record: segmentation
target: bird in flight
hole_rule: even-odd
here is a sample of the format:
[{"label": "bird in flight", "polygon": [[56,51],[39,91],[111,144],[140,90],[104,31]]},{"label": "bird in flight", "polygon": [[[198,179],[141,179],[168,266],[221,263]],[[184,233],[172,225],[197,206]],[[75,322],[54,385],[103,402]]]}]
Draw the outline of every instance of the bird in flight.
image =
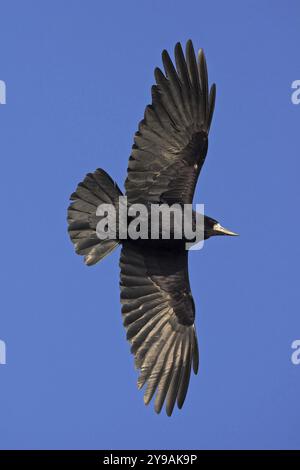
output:
[{"label": "bird in flight", "polygon": [[[122,245],[120,259],[120,284],[123,321],[135,360],[135,367],[139,369],[138,388],[145,386],[144,401],[147,405],[155,395],[155,411],[159,414],[165,402],[167,415],[172,415],[175,403],[181,408],[185,400],[192,370],[197,374],[199,361],[198,347],[195,326],[195,306],[190,287],[188,271],[188,251],[185,246],[185,240],[148,240],[120,239],[117,233],[114,239],[100,239],[96,230],[98,221],[102,218],[97,215],[97,207],[102,204],[111,204],[115,206],[122,193],[118,186],[104,170],[98,169],[93,173],[87,174],[70,198],[71,202],[68,211],[68,231],[77,254],[82,255],[87,266],[95,264],[118,246]],[[185,55],[180,42],[175,45],[175,66],[166,50],[161,53],[165,73],[158,68],[154,69],[156,83],[152,88],[152,104],[147,106],[134,138],[125,187],[128,204],[142,203],[147,205],[160,204],[192,204],[196,183],[207,153],[209,132],[214,110],[216,91],[215,83],[209,88],[206,62],[203,50],[199,51],[197,59],[190,39],[186,45]],[[203,215],[203,239],[216,235],[237,235],[222,227],[214,218]]]}]

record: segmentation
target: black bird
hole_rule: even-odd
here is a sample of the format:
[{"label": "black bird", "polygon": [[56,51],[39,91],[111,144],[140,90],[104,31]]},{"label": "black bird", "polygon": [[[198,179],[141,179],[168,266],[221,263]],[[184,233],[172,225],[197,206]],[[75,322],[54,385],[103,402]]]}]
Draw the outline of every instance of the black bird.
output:
[{"label": "black bird", "polygon": [[[68,209],[68,231],[77,253],[83,255],[86,265],[93,265],[122,243],[120,266],[121,270],[120,283],[123,320],[135,359],[136,368],[140,370],[138,388],[146,384],[144,403],[148,404],[156,392],[155,411],[159,414],[165,401],[167,414],[171,415],[176,401],[179,408],[183,407],[189,383],[192,368],[197,375],[199,361],[197,340],[195,328],[195,307],[189,283],[188,268],[188,255],[184,240],[162,244],[157,240],[142,243],[137,240],[100,240],[96,232],[96,226],[99,219],[96,215],[96,209],[102,202],[116,205],[121,192],[117,185],[104,170],[98,169],[93,173],[89,173],[71,196],[71,203]],[[185,54],[179,42],[175,47],[175,68],[167,51],[163,50],[162,57],[165,75],[159,68],[155,69],[156,84],[152,88],[152,104],[146,107],[144,116],[135,135],[125,185],[128,203],[142,203],[191,204],[199,174],[205,159],[208,147],[208,136],[214,110],[216,91],[215,83],[209,90],[206,61],[203,50],[199,51],[197,61],[192,42],[188,40]],[[214,219],[204,216],[204,239],[217,235],[237,235],[225,229]]]}]

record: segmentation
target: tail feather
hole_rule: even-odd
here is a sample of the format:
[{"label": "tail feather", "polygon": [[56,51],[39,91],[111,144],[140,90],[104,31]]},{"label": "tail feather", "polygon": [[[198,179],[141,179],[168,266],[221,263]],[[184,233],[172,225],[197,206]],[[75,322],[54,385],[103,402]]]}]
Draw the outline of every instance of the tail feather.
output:
[{"label": "tail feather", "polygon": [[112,251],[119,245],[119,241],[110,239],[101,240],[97,235],[96,231],[97,223],[102,218],[96,215],[96,211],[99,205],[105,203],[116,205],[119,197],[122,193],[117,185],[105,171],[101,169],[97,169],[94,173],[89,173],[79,185],[74,193],[70,196],[71,202],[68,208],[68,230],[71,240],[74,244],[76,253],[84,256],[84,260],[87,265],[92,265],[98,262]]}]

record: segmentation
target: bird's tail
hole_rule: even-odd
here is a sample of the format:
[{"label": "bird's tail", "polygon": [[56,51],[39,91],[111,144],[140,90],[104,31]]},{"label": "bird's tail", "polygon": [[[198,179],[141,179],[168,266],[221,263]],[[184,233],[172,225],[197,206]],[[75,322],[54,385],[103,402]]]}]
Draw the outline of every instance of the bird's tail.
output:
[{"label": "bird's tail", "polygon": [[68,208],[68,230],[71,240],[74,244],[76,253],[84,256],[84,260],[87,265],[93,265],[106,256],[118,246],[120,241],[109,238],[102,240],[98,237],[96,230],[97,224],[101,218],[95,214],[100,204],[113,204],[115,207],[118,203],[118,198],[123,195],[117,185],[105,171],[101,169],[97,169],[94,173],[87,174],[83,181],[79,183],[76,190],[70,197],[71,203]]}]

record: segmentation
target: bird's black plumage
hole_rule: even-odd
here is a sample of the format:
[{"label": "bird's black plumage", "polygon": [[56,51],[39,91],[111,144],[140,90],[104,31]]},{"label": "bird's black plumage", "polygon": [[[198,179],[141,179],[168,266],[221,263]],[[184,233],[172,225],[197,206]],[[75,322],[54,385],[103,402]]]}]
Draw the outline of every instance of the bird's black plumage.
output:
[{"label": "bird's black plumage", "polygon": [[162,55],[165,72],[165,76],[158,67],[154,70],[157,84],[152,87],[152,104],[146,107],[144,118],[140,123],[138,131],[135,135],[133,148],[129,161],[127,178],[125,184],[126,194],[130,202],[141,202],[145,201],[173,203],[174,202],[191,203],[198,177],[206,156],[208,143],[208,135],[214,108],[216,89],[214,84],[208,95],[208,80],[206,63],[203,51],[200,50],[197,63],[192,43],[188,40],[186,50],[186,60],[179,42],[175,48],[176,70],[167,52],[163,51]]},{"label": "bird's black plumage", "polygon": [[167,412],[170,416],[177,398],[180,409],[183,404],[187,390],[192,362],[196,374],[198,369],[198,351],[196,335],[194,324],[195,308],[189,284],[188,270],[187,251],[183,249],[176,253],[171,249],[146,248],[135,244],[130,240],[123,244],[120,261],[121,275],[121,298],[123,319],[127,332],[127,338],[131,343],[131,350],[135,357],[135,365],[140,371],[138,382],[139,388],[147,383],[144,400],[147,405],[156,390],[155,409],[159,413],[165,399]]},{"label": "bird's black plumage", "polygon": [[[176,400],[179,408],[183,406],[189,383],[191,370],[198,371],[199,355],[194,321],[195,317],[195,306],[190,287],[188,272],[188,255],[184,241],[166,244],[161,244],[155,241],[143,242],[131,240],[100,240],[95,232],[98,219],[96,215],[97,206],[103,202],[115,204],[122,192],[105,171],[98,168],[94,174],[88,174],[71,197],[72,202],[68,210],[69,233],[78,254],[84,255],[86,264],[94,264],[122,243],[120,262],[120,283],[123,320],[135,359],[136,368],[140,370],[138,387],[146,386],[144,400],[147,405],[155,394],[155,411],[160,412],[165,401],[167,414],[171,416]],[[175,68],[166,50],[162,54],[165,73],[156,67],[155,72],[156,85],[152,86],[152,104],[146,107],[144,116],[135,135],[125,184],[126,194],[129,203],[145,203],[192,204],[196,183],[207,153],[209,131],[214,109],[216,89],[214,84],[209,91],[205,54],[200,50],[197,61],[192,42],[187,41],[185,56],[179,42],[175,48]],[[205,216],[205,238],[218,234],[235,234],[222,228],[215,220]]]}]

